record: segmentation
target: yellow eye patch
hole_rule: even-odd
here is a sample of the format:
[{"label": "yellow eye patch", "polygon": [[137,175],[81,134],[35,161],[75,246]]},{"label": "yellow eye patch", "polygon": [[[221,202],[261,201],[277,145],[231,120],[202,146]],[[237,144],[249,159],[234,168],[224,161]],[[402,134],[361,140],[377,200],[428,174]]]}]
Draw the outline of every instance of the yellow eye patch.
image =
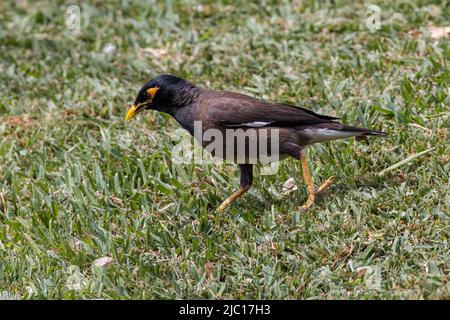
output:
[{"label": "yellow eye patch", "polygon": [[146,90],[147,93],[150,97],[152,101],[153,99],[156,94],[156,92],[160,89],[157,87],[152,87],[154,88],[150,88]]}]

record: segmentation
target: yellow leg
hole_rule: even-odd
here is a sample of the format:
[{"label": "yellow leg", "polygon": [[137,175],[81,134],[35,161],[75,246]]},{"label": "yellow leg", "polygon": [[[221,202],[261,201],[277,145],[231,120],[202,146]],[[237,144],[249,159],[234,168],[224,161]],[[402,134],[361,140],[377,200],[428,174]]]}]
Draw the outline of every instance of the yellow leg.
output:
[{"label": "yellow leg", "polygon": [[220,212],[223,212],[227,207],[233,203],[246,192],[250,189],[251,186],[249,185],[244,187],[243,187],[238,191],[234,193],[225,200],[222,203],[218,208],[219,213]]},{"label": "yellow leg", "polygon": [[313,181],[307,161],[306,157],[303,153],[301,157],[301,162],[302,172],[303,178],[307,186],[308,192],[308,198],[306,202],[302,207],[301,205],[301,209],[306,210],[311,207],[315,200],[315,192],[316,192]]},{"label": "yellow leg", "polygon": [[301,158],[301,162],[302,172],[303,178],[307,186],[308,192],[308,198],[305,204],[299,208],[303,209],[301,210],[306,210],[310,208],[313,204],[315,200],[317,194],[324,192],[331,185],[333,176],[329,178],[318,188],[316,188],[313,181],[307,161],[306,155],[302,153]]}]

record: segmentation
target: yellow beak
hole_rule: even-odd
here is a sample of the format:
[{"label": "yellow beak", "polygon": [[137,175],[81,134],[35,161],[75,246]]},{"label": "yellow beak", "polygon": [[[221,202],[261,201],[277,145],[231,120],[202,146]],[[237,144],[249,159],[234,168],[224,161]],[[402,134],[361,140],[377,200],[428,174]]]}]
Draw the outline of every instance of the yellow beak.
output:
[{"label": "yellow beak", "polygon": [[125,117],[125,121],[126,121],[132,118],[138,114],[138,113],[144,109],[142,105],[143,104],[134,105],[134,103],[128,111]]}]

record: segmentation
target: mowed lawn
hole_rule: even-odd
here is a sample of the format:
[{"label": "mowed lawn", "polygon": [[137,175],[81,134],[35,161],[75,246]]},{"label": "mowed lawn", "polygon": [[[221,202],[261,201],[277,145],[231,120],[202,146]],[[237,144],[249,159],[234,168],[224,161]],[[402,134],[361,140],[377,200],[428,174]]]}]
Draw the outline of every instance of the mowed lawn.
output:
[{"label": "mowed lawn", "polygon": [[[118,299],[228,298],[297,299],[450,299],[449,210],[449,179],[450,51],[448,38],[438,35],[450,20],[447,1],[335,1],[265,2],[259,6],[249,1],[206,1],[201,4],[191,1],[151,1],[139,4],[128,1],[105,1],[81,2],[80,30],[71,30],[75,22],[66,11],[71,1],[1,1],[0,11],[0,298],[39,299],[47,298]],[[173,73],[205,87],[237,91],[265,99],[306,106],[317,112],[340,117],[342,122],[388,132],[390,137],[359,142],[353,139],[318,145],[308,151],[316,182],[335,176],[334,186],[307,212],[299,211],[307,196],[299,161],[284,160],[277,175],[260,176],[257,167],[254,189],[220,215],[214,209],[239,186],[238,169],[231,164],[178,164],[172,161],[173,134],[180,126],[168,116],[150,111],[125,124],[124,115],[143,83],[159,73]],[[380,29],[372,31],[366,26],[367,6],[372,3],[380,6]],[[284,183],[292,177],[296,185],[283,191]],[[405,164],[382,171],[406,159]]]}]

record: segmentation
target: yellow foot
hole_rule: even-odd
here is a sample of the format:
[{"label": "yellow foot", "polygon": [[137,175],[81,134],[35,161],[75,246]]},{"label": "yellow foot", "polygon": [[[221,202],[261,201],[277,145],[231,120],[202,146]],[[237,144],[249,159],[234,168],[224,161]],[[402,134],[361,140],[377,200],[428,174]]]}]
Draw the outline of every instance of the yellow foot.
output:
[{"label": "yellow foot", "polygon": [[300,210],[306,211],[307,210],[312,206],[315,200],[316,193],[315,189],[314,191],[309,193],[308,198],[305,204],[300,207]]},{"label": "yellow foot", "polygon": [[217,210],[220,212],[223,212],[227,207],[233,203],[241,196],[250,189],[251,185],[246,185],[248,186],[240,187],[242,188],[238,191],[234,193],[225,200],[222,203],[218,208]]},{"label": "yellow foot", "polygon": [[313,189],[309,191],[308,198],[305,204],[300,207],[300,210],[306,211],[307,210],[312,206],[315,200],[317,195],[324,192],[329,188],[332,183],[333,177],[330,177],[318,188],[313,187]]},{"label": "yellow foot", "polygon": [[229,200],[228,202],[229,199],[226,199],[218,208],[217,210],[222,213],[223,212],[224,212],[227,207],[231,204]]},{"label": "yellow foot", "polygon": [[317,189],[316,194],[319,194],[325,192],[331,185],[333,181],[333,176],[330,177]]}]

